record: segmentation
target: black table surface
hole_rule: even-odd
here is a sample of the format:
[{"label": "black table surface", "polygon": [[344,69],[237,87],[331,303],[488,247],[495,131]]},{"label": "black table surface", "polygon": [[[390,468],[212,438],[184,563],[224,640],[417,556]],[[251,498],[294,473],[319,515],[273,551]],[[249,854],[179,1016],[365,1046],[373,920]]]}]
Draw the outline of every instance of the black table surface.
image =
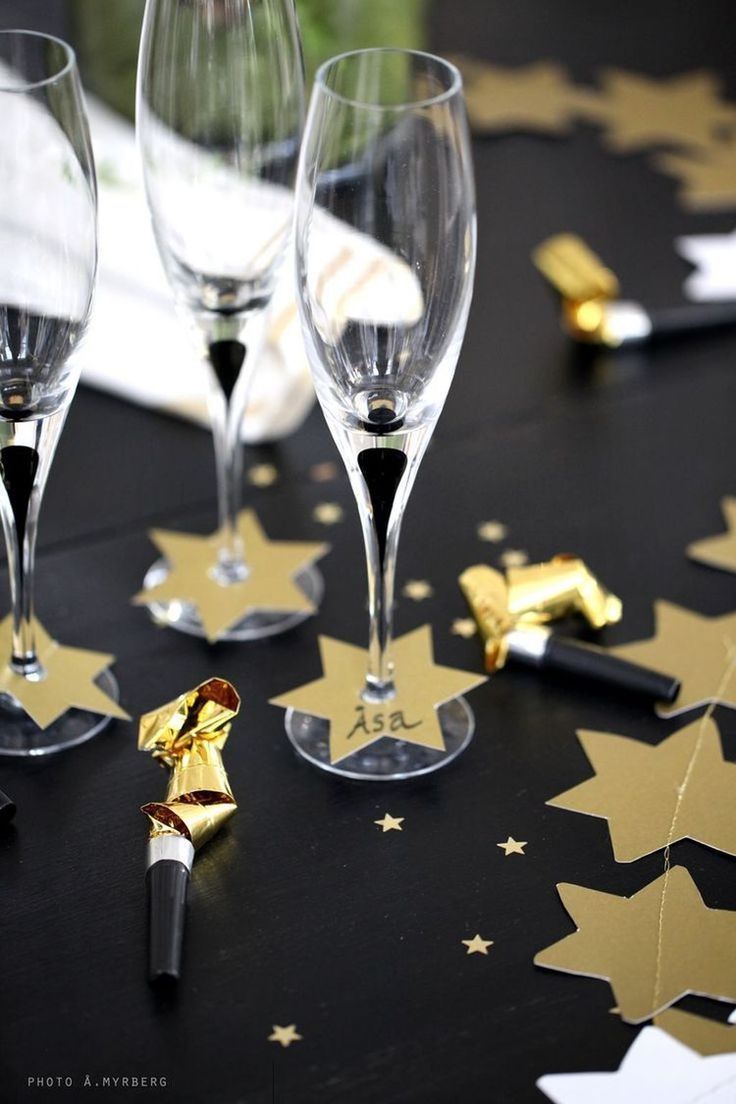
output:
[{"label": "black table surface", "polygon": [[[319,485],[308,478],[310,464],[338,458],[318,410],[284,443],[248,450],[248,462],[274,461],[282,474],[277,486],[248,492],[271,536],[330,540],[324,604],[316,618],[283,637],[253,645],[213,647],[159,628],[129,602],[154,554],[146,532],[152,524],[206,531],[215,525],[211,447],[206,432],[81,388],[74,402],[48,487],[42,522],[37,603],[43,622],[63,642],[115,653],[123,704],[134,717],[216,672],[238,685],[245,705],[225,755],[240,814],[197,859],[190,902],[184,976],[175,999],[162,999],[146,984],[143,864],[146,830],[138,805],[161,795],[164,778],[149,758],[136,752],[136,725],[116,723],[96,740],[58,757],[32,762],[0,761],[0,785],[19,802],[16,823],[0,839],[0,1100],[146,1097],[217,1104],[332,1102],[519,1104],[542,1100],[534,1080],[548,1072],[616,1069],[636,1033],[613,1014],[608,984],[536,969],[533,954],[572,930],[554,886],[565,881],[630,895],[662,872],[661,853],[626,866],[614,863],[605,822],[546,807],[545,801],[590,774],[575,729],[599,729],[657,742],[678,726],[606,694],[511,668],[471,694],[478,730],[467,752],[450,767],[424,780],[398,784],[352,784],[314,769],[293,754],[270,698],[319,674],[317,633],[365,642],[364,574],[358,521],[346,480]],[[673,251],[676,234],[730,231],[733,215],[690,215],[676,202],[676,182],[650,170],[648,155],[606,154],[595,128],[581,125],[567,140],[523,135],[476,141],[480,256],[474,306],[454,385],[408,507],[398,577],[429,579],[435,596],[421,603],[398,600],[397,631],[432,622],[439,661],[469,669],[480,665],[478,642],[450,634],[453,618],[467,616],[455,579],[463,568],[513,546],[540,560],[565,549],[583,556],[625,603],[625,619],[605,640],[638,639],[652,632],[652,601],[660,596],[714,616],[734,608],[734,578],[687,561],[685,545],[722,528],[718,499],[735,489],[736,335],[724,333],[579,364],[559,329],[554,304],[530,265],[530,250],[545,236],[564,229],[582,233],[620,276],[627,295],[657,306],[679,302],[688,267]],[[435,5],[430,45],[443,52],[464,50],[506,65],[556,57],[583,83],[609,64],[662,77],[704,67],[715,69],[736,98],[730,3],[658,0],[592,6],[579,0],[450,0]],[[688,865],[709,906],[736,909],[733,859],[690,843],[677,843],[671,859]],[[60,27],[61,5],[0,3],[1,23]],[[327,531],[312,520],[313,506],[324,499],[344,505],[345,520]],[[510,528],[503,547],[478,542],[477,523],[497,517]],[[286,1050],[266,1040],[273,1024],[294,1024],[304,1039]],[[104,1077],[166,1078],[166,1088],[103,1087]],[[487,957],[467,955],[460,941],[477,933],[495,942]],[[528,842],[525,856],[505,857],[496,844],[510,835]],[[728,754],[736,748],[735,714],[718,713]],[[405,818],[402,832],[381,833],[372,822],[386,812]],[[28,1085],[40,1077],[73,1078],[72,1088]],[[727,1009],[700,1003],[723,1020]]]}]

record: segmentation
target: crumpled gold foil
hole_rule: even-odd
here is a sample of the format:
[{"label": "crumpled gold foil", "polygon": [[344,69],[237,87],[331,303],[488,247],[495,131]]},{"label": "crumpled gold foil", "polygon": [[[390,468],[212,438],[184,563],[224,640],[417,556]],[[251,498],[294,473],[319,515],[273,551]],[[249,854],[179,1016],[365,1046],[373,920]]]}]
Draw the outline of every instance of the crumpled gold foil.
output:
[{"label": "crumpled gold foil", "polygon": [[210,839],[235,812],[237,808],[222,761],[221,751],[229,735],[232,720],[240,709],[240,698],[233,686],[224,679],[211,678],[173,701],[143,716],[140,722],[138,748],[149,752],[172,771],[164,803],[148,803],[141,808],[151,823],[150,836],[176,834],[185,837],[197,849]]},{"label": "crumpled gold foil", "polygon": [[574,614],[581,614],[590,626],[597,629],[620,620],[622,613],[622,602],[604,587],[580,558],[567,554],[560,554],[543,563],[508,569],[505,575],[487,565],[476,565],[463,572],[458,581],[477,623],[484,642],[486,670],[492,672],[504,666],[508,653],[507,634],[513,630],[543,624]]}]

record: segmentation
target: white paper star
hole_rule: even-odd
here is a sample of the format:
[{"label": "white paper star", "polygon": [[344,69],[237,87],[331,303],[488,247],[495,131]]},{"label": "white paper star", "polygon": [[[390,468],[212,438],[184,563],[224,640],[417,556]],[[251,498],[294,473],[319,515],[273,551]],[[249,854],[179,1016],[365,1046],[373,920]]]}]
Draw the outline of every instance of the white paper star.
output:
[{"label": "white paper star", "polygon": [[736,230],[728,234],[715,234],[684,236],[676,239],[675,244],[677,251],[687,260],[697,267],[697,271],[688,276],[684,284],[684,292],[690,299],[701,301],[736,299]]},{"label": "white paper star", "polygon": [[629,1049],[617,1071],[567,1074],[548,1074],[539,1079],[536,1086],[555,1104],[649,1104],[693,1104],[706,1101],[710,1104],[731,1104],[736,1098],[736,1054],[731,1053],[702,1057],[657,1027],[650,1026],[641,1030]]}]

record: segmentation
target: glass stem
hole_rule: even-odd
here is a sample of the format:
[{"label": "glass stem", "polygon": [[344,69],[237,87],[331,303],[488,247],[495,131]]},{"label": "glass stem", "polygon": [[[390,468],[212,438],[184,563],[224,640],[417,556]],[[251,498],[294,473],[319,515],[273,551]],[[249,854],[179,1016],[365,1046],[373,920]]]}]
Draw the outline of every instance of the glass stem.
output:
[{"label": "glass stem", "polygon": [[381,536],[376,526],[373,511],[361,513],[367,564],[369,621],[368,665],[363,696],[369,702],[387,701],[395,696],[394,667],[391,652],[393,621],[395,570],[399,536],[403,509],[392,521],[383,550]]},{"label": "glass stem", "polygon": [[35,549],[40,508],[50,465],[66,415],[65,409],[46,418],[25,422],[4,422],[0,428],[0,474],[3,490],[0,500],[0,509],[8,559],[12,608],[12,650],[9,666],[24,677],[37,679],[44,675],[37,653],[34,614]]}]

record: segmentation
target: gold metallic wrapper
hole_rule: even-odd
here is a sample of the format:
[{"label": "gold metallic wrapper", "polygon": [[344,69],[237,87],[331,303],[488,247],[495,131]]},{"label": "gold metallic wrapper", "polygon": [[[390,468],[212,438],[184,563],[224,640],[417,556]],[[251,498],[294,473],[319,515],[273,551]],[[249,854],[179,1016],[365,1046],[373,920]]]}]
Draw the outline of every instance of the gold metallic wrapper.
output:
[{"label": "gold metallic wrapper", "polygon": [[165,801],[143,805],[142,811],[149,817],[152,837],[165,834],[183,835],[197,849],[210,839],[234,813],[237,808],[222,761],[221,751],[229,735],[232,720],[240,709],[240,699],[233,686],[225,680],[213,677],[177,699],[141,717],[138,746],[172,770]]}]

